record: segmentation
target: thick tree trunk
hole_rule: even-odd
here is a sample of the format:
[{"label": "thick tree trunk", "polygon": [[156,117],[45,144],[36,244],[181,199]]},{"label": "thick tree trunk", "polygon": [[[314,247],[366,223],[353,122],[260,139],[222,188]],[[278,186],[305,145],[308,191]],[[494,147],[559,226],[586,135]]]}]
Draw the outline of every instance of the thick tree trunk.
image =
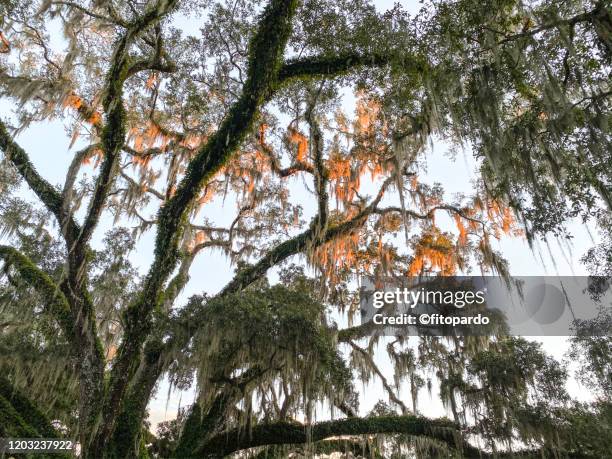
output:
[{"label": "thick tree trunk", "polygon": [[[60,288],[67,299],[71,307],[72,320],[74,324],[73,330],[72,345],[76,363],[75,367],[79,378],[79,440],[85,449],[91,442],[100,421],[100,416],[105,390],[104,368],[105,364],[103,351],[95,327],[94,309],[84,287],[66,280],[60,284]],[[70,273],[70,279],[76,279],[76,273]]]},{"label": "thick tree trunk", "polygon": [[116,459],[137,457],[140,446],[140,442],[147,405],[163,367],[161,348],[163,344],[156,340],[148,344],[145,350],[145,359],[137,373],[125,399],[121,406],[121,410],[109,446],[109,451],[112,451],[112,456]]}]

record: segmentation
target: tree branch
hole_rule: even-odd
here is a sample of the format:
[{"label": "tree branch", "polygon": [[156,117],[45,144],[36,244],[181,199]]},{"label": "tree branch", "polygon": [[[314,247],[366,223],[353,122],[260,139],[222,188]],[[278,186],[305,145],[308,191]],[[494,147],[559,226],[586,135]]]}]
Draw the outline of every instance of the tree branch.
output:
[{"label": "tree branch", "polygon": [[175,63],[169,60],[163,49],[163,40],[160,27],[156,24],[156,29],[157,39],[151,44],[154,48],[154,52],[152,56],[148,58],[138,60],[130,66],[127,72],[127,78],[139,72],[146,70],[155,70],[160,72],[169,73],[175,72],[177,68]]},{"label": "tree branch", "polygon": [[405,434],[418,437],[427,437],[440,441],[452,448],[474,453],[476,450],[460,439],[456,424],[446,419],[438,419],[432,420],[419,416],[408,415],[404,416],[386,416],[366,418],[348,418],[339,420],[316,423],[309,427],[300,424],[283,422],[253,426],[249,432],[237,429],[214,436],[197,451],[195,457],[222,457],[244,449],[267,445],[300,444],[310,441],[317,442],[331,437],[376,434]]},{"label": "tree branch", "polygon": [[450,205],[443,204],[431,208],[425,213],[419,213],[409,209],[405,209],[395,206],[391,206],[384,208],[377,209],[373,212],[382,215],[389,213],[397,213],[414,218],[424,220],[431,220],[437,210],[445,210],[450,213],[455,214],[465,219],[479,224],[485,227],[485,222],[476,218],[467,215],[461,208]]},{"label": "tree branch", "polygon": [[88,9],[79,4],[74,2],[68,1],[55,0],[51,2],[51,5],[60,5],[65,6],[76,9],[82,13],[87,15],[93,18],[106,22],[118,25],[123,27],[127,27],[129,25],[127,23],[116,15],[109,17],[99,14],[94,11]]},{"label": "tree branch", "polygon": [[362,355],[374,373],[378,376],[381,381],[384,388],[386,390],[390,400],[400,407],[402,414],[406,415],[410,411],[400,398],[399,399],[392,387],[389,384],[387,380],[380,370],[376,364],[374,360],[367,350],[362,348],[351,341],[347,343],[357,352]]},{"label": "tree branch", "polygon": [[544,31],[552,29],[564,25],[573,26],[581,22],[592,21],[595,16],[605,10],[603,2],[599,2],[595,9],[586,12],[567,19],[560,19],[552,21],[526,31],[507,36],[500,40],[497,44],[498,45],[504,44],[512,41],[524,38],[532,37]]},{"label": "tree branch", "polygon": [[311,165],[301,161],[297,161],[288,167],[282,169],[279,159],[275,155],[271,147],[263,140],[263,134],[260,134],[259,144],[262,148],[262,152],[267,156],[270,162],[270,167],[272,171],[282,178],[288,177],[298,172],[306,172],[314,175],[314,169]]},{"label": "tree branch", "polygon": [[9,380],[4,376],[0,374],[0,399],[4,398],[9,403],[19,416],[29,426],[34,429],[39,436],[50,438],[58,438],[58,433],[46,417],[24,394],[11,384]]},{"label": "tree branch", "polygon": [[71,315],[70,307],[66,298],[59,288],[47,274],[34,265],[31,260],[17,250],[8,246],[0,245],[0,257],[6,264],[15,268],[23,279],[33,288],[38,291],[46,305],[49,313],[53,315],[73,346],[77,345],[74,340],[74,334],[73,323]]},{"label": "tree branch", "polygon": [[285,46],[291,31],[291,20],[297,6],[297,0],[272,0],[262,15],[258,29],[250,43],[250,56],[247,79],[241,96],[217,131],[201,149],[188,166],[185,176],[179,185],[175,194],[160,210],[154,261],[145,280],[142,292],[126,310],[125,319],[125,336],[111,373],[110,385],[111,389],[105,412],[105,429],[112,431],[114,418],[128,383],[127,377],[133,370],[134,364],[150,327],[150,311],[163,300],[160,290],[177,263],[179,242],[187,211],[205,182],[213,176],[227,161],[251,127],[257,110],[274,87]]},{"label": "tree branch", "polygon": [[288,60],[283,66],[279,73],[279,81],[284,82],[288,82],[292,80],[316,77],[331,77],[345,74],[359,67],[385,67],[393,62],[404,67],[411,67],[418,71],[426,70],[427,64],[422,58],[415,56],[402,56],[392,53],[348,53],[332,56],[313,56]]},{"label": "tree branch", "polygon": [[106,85],[103,105],[106,116],[106,122],[102,130],[101,141],[105,156],[96,184],[94,194],[90,202],[89,209],[78,238],[73,249],[77,265],[75,269],[80,270],[84,257],[83,249],[91,237],[100,217],[107,196],[114,181],[119,154],[125,142],[125,109],[123,105],[123,84],[130,75],[129,57],[128,52],[130,45],[141,32],[157,22],[173,8],[178,0],[159,0],[156,4],[131,23],[125,33],[117,43],[111,60],[111,64],[106,79]]},{"label": "tree branch", "polygon": [[[268,269],[291,256],[299,253],[305,250],[313,239],[315,233],[314,228],[315,219],[310,228],[296,236],[278,245],[270,251],[254,265],[248,267],[240,271],[226,286],[218,295],[223,295],[239,291],[246,287],[266,273]],[[366,207],[356,215],[350,219],[330,227],[327,229],[317,245],[330,241],[340,236],[347,234],[364,223],[368,216],[375,212],[376,208],[383,196],[384,192],[391,182],[391,179],[387,179],[382,186],[376,198]]]},{"label": "tree branch", "polygon": [[311,146],[313,154],[315,188],[318,198],[318,214],[315,221],[314,228],[314,239],[323,238],[327,229],[328,219],[328,205],[329,197],[327,189],[329,174],[324,162],[323,153],[323,135],[314,114],[314,106],[319,93],[310,100],[306,114],[306,118],[310,128]]},{"label": "tree branch", "polygon": [[29,186],[43,203],[48,210],[56,217],[62,233],[68,245],[76,238],[80,230],[78,225],[71,216],[64,212],[62,196],[52,185],[39,175],[27,154],[13,139],[9,133],[4,123],[0,120],[0,149],[2,149],[7,159],[13,164]]}]

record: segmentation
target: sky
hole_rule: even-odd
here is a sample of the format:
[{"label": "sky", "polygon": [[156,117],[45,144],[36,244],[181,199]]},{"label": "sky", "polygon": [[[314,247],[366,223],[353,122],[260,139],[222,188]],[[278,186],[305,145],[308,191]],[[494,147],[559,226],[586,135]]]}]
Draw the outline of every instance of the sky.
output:
[{"label": "sky", "polygon": [[[554,240],[540,244],[539,250],[532,251],[525,240],[517,238],[503,238],[498,244],[498,248],[509,263],[511,274],[519,276],[550,275],[587,275],[586,269],[578,260],[594,243],[588,228],[578,222],[568,222],[568,227],[574,238],[568,247]],[[30,155],[32,161],[41,175],[53,184],[62,183],[71,158],[80,145],[68,149],[70,138],[59,121],[34,124],[19,135],[16,140]],[[427,169],[422,180],[428,183],[439,182],[444,185],[446,196],[450,201],[454,193],[469,193],[472,189],[472,182],[475,177],[476,164],[469,149],[458,153],[453,157],[444,143],[435,141],[427,161]],[[182,295],[182,299],[201,292],[215,293],[230,280],[233,274],[233,268],[227,259],[216,251],[197,258],[191,270],[191,280]],[[161,421],[174,418],[179,407],[191,404],[194,395],[192,391],[170,393],[167,382],[162,382],[155,398],[149,406],[151,423],[155,425]],[[149,231],[138,242],[132,261],[144,275],[152,259],[154,231]],[[380,399],[387,399],[378,382],[361,388],[361,407],[364,414]],[[562,359],[567,347],[567,340],[563,338],[548,337],[539,339],[544,345],[545,350],[558,359]],[[205,208],[206,216],[215,221],[223,221],[233,217],[235,210],[232,200],[224,207],[216,205]],[[435,391],[429,400],[425,394],[421,406],[423,413],[429,416],[438,416],[446,414]],[[176,26],[181,27],[186,33],[195,34],[198,30],[198,18],[176,18]],[[94,236],[93,245],[98,247],[105,232],[113,223],[109,216],[105,214],[101,227]],[[577,382],[571,381],[568,386],[571,394],[580,398],[585,398],[584,392]],[[0,116],[7,117],[12,107],[8,101],[0,99]],[[395,3],[390,0],[377,0],[376,5],[381,10],[391,7]],[[418,10],[418,2],[403,2],[408,10],[414,12]],[[406,401],[411,400],[407,392],[402,392],[400,397]],[[31,192],[24,190],[25,195],[32,196]],[[345,109],[350,110],[350,100]],[[442,218],[438,224],[445,224]],[[379,354],[385,350],[382,345]],[[376,357],[384,360],[382,354]],[[382,368],[389,370],[388,364]]]}]

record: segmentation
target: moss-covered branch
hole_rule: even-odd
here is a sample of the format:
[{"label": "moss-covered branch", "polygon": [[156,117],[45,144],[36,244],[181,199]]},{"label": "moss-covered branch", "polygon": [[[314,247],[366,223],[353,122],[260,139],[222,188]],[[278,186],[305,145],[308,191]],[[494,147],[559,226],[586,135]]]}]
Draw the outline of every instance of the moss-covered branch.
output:
[{"label": "moss-covered branch", "polygon": [[[26,397],[13,387],[6,378],[0,376],[0,437],[45,438],[59,438],[58,432],[53,427],[45,416]],[[41,453],[36,457],[45,458],[52,458],[65,459],[73,456],[65,454],[48,454]]]},{"label": "moss-covered branch", "polygon": [[28,398],[12,385],[6,377],[0,375],[0,399],[4,399],[5,402],[10,404],[12,409],[5,414],[10,414],[14,417],[14,413],[17,413],[19,419],[13,419],[21,428],[27,426],[26,430],[32,430],[36,432],[37,436],[41,436],[47,438],[57,438],[58,434],[47,418]]},{"label": "moss-covered branch", "polygon": [[189,164],[184,178],[179,185],[175,194],[160,211],[154,261],[145,280],[142,292],[127,309],[125,316],[125,336],[111,373],[110,392],[105,411],[105,429],[112,429],[119,407],[127,386],[127,378],[134,370],[141,347],[150,329],[151,311],[163,301],[162,287],[175,267],[178,259],[178,248],[182,227],[191,204],[205,182],[219,170],[237,148],[251,127],[257,111],[274,87],[286,43],[291,31],[291,20],[297,6],[297,0],[272,0],[263,13],[258,29],[250,43],[248,75],[242,94],[216,132]]},{"label": "moss-covered branch", "polygon": [[33,427],[29,426],[6,398],[0,395],[0,435],[3,437],[37,437],[38,433]]},{"label": "moss-covered branch", "polygon": [[154,339],[147,343],[144,352],[144,359],[128,392],[122,405],[122,410],[117,420],[117,426],[113,434],[111,443],[108,449],[113,452],[114,456],[120,458],[137,456],[138,441],[142,431],[143,422],[146,415],[146,408],[154,387],[161,372],[163,362],[161,352],[162,344],[160,340]]},{"label": "moss-covered branch", "polygon": [[324,237],[328,225],[329,215],[328,203],[329,199],[327,188],[329,177],[329,172],[325,164],[323,153],[323,135],[318,122],[315,117],[314,110],[314,106],[316,102],[316,97],[313,97],[306,112],[306,118],[310,128],[311,145],[314,167],[314,182],[318,200],[318,214],[314,223],[315,243],[317,238]]},{"label": "moss-covered branch", "polygon": [[55,216],[69,245],[76,238],[80,230],[78,225],[71,216],[64,211],[61,194],[52,185],[39,175],[24,149],[15,142],[4,123],[0,120],[0,148],[4,153],[6,157],[14,166],[29,186],[43,203],[48,210]]},{"label": "moss-covered branch", "polygon": [[348,73],[360,67],[374,67],[381,68],[393,63],[400,65],[406,68],[412,68],[416,71],[423,71],[427,64],[421,59],[415,56],[399,56],[395,53],[375,52],[377,53],[346,53],[338,55],[332,55],[314,56],[289,60],[284,64],[279,73],[279,80],[283,82],[288,82],[292,80],[310,78],[333,77]]},{"label": "moss-covered branch", "polygon": [[468,455],[477,451],[464,442],[454,423],[446,419],[440,419],[432,420],[418,416],[406,415],[408,416],[388,416],[365,418],[348,418],[339,420],[316,423],[309,427],[299,424],[283,422],[253,426],[250,431],[238,430],[223,433],[212,438],[196,451],[192,457],[221,457],[245,449],[267,445],[302,444],[310,441],[315,442],[332,437],[377,434],[402,434],[427,437],[441,442]]},{"label": "moss-covered branch", "polygon": [[[67,297],[72,295],[72,300],[78,299],[65,281],[59,286],[45,273],[37,267],[24,255],[14,248],[6,246],[0,246],[0,258],[7,265],[16,270],[24,281],[39,293],[46,310],[55,318],[71,346],[73,356],[75,360],[80,382],[79,420],[82,425],[82,438],[86,438],[89,431],[95,423],[98,417],[104,386],[104,359],[101,344],[95,331],[95,319],[91,305],[79,309],[71,308]],[[79,292],[80,296],[88,299],[86,292]]]},{"label": "moss-covered branch", "polygon": [[106,119],[101,136],[101,142],[105,157],[99,174],[97,178],[94,194],[90,202],[88,212],[74,249],[79,262],[83,261],[81,250],[89,240],[97,224],[105,202],[114,180],[119,156],[125,142],[125,109],[123,105],[123,88],[125,80],[130,76],[131,63],[128,51],[131,44],[141,33],[164,17],[176,4],[178,0],[159,0],[142,15],[129,24],[126,31],[116,44],[106,78],[106,82],[104,91],[103,106]]},{"label": "moss-covered branch", "polygon": [[70,308],[66,298],[59,288],[51,278],[34,264],[30,259],[12,247],[6,246],[0,246],[0,258],[8,265],[15,269],[24,281],[39,293],[45,304],[48,311],[56,320],[66,335],[68,340],[75,344],[73,340],[74,336],[73,323]]}]

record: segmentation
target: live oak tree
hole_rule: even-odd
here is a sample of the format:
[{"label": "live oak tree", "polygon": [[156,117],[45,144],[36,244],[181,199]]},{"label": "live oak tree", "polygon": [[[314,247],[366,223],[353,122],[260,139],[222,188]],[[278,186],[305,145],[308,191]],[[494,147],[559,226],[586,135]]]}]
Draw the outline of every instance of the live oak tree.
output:
[{"label": "live oak tree", "polygon": [[[611,203],[610,82],[612,16],[607,1],[434,0],[412,17],[398,5],[383,14],[367,1],[288,0],[215,2],[188,0],[70,2],[13,0],[0,4],[0,92],[15,113],[0,121],[0,221],[3,234],[0,339],[0,434],[6,436],[78,438],[84,457],[132,457],[147,454],[146,408],[162,377],[179,388],[197,387],[198,401],[162,434],[168,441],[155,450],[176,457],[217,457],[245,450],[264,456],[337,452],[385,456],[456,456],[534,454],[599,456],[608,449],[610,406],[605,394],[594,407],[572,404],[563,388],[567,371],[528,340],[503,337],[503,326],[486,337],[382,338],[367,323],[338,329],[332,318],[356,313],[354,281],[358,276],[447,275],[474,268],[508,277],[507,266],[492,244],[504,234],[534,241],[547,234],[568,237],[564,222],[573,217],[599,222],[605,235]],[[425,183],[419,176],[432,140],[471,149],[480,167],[473,193],[446,203],[441,185]],[[55,120],[67,127],[71,158],[62,184],[49,183],[15,136],[31,124]],[[216,251],[228,257],[236,268],[234,278],[215,292],[182,298],[193,262]],[[419,395],[434,373],[453,420],[419,416]],[[577,340],[575,344],[605,385],[610,340]],[[390,399],[366,417],[359,417],[356,383],[377,380]],[[129,259],[141,235],[156,235],[151,267],[142,276]],[[215,222],[207,209],[234,201],[238,207],[226,226]],[[382,371],[373,351],[384,343],[394,372],[392,381]],[[200,21],[198,35],[182,34],[180,27],[189,18]],[[334,419],[317,423],[314,409],[322,402]],[[456,233],[443,230],[435,220],[447,216],[455,223]],[[280,266],[279,282],[270,284],[268,271]],[[397,391],[404,382],[410,386],[410,402]],[[91,241],[107,229],[102,243]],[[45,151],[57,159],[65,152]]]}]

